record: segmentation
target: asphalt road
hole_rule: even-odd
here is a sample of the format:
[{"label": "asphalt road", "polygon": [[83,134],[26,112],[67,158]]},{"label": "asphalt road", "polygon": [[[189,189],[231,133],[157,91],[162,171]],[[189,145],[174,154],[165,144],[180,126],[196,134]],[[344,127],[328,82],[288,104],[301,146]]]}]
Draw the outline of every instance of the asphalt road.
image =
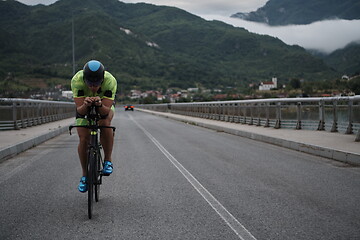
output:
[{"label": "asphalt road", "polygon": [[112,125],[117,127],[113,156],[114,174],[104,179],[99,202],[95,204],[93,219],[89,220],[87,216],[87,194],[78,193],[77,186],[81,173],[77,153],[77,135],[61,135],[0,164],[0,239],[186,239],[337,239],[360,239],[360,169],[325,159],[259,142],[139,112],[118,111]]}]

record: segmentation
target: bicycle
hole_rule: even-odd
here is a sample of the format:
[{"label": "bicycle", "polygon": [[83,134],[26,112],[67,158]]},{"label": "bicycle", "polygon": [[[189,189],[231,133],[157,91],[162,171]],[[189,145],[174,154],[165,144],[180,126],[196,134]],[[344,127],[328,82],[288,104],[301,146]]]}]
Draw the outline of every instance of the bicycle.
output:
[{"label": "bicycle", "polygon": [[97,203],[99,201],[100,193],[100,186],[102,183],[102,176],[108,176],[104,174],[103,175],[102,170],[104,166],[104,161],[101,152],[102,147],[99,138],[99,133],[100,129],[106,128],[110,128],[113,130],[113,134],[115,134],[116,127],[110,126],[99,126],[98,122],[100,119],[100,115],[97,113],[95,105],[92,105],[86,117],[90,124],[86,126],[81,126],[73,125],[69,126],[69,131],[70,135],[72,134],[71,130],[78,127],[90,129],[90,142],[88,148],[87,171],[86,178],[87,176],[88,194],[88,216],[90,220],[92,217],[93,208],[93,204],[94,196]]}]

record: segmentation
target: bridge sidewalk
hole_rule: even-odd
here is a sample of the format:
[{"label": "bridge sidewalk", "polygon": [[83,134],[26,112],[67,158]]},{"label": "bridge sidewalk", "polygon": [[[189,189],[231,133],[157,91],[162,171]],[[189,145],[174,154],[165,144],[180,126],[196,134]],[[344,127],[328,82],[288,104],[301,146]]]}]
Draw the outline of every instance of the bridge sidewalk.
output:
[{"label": "bridge sidewalk", "polygon": [[[348,135],[344,134],[321,131],[282,129],[266,128],[258,126],[225,122],[193,117],[185,116],[169,113],[156,112],[142,109],[136,109],[141,111],[173,119],[191,124],[216,130],[252,139],[269,143],[323,157],[356,165],[360,165],[360,143],[355,141],[355,134]],[[0,131],[0,162],[19,153],[37,145],[49,139],[67,131],[69,125],[74,124],[74,118],[71,118],[19,130]]]},{"label": "bridge sidewalk", "polygon": [[0,131],[0,162],[17,154],[42,143],[43,142],[61,134],[62,133],[68,130],[68,126],[74,123],[74,118],[69,118],[67,119],[61,120],[40,125],[26,128],[18,130],[10,130]]},{"label": "bridge sidewalk", "polygon": [[334,133],[323,131],[300,130],[288,129],[281,129],[267,128],[260,126],[226,122],[187,116],[169,113],[157,112],[141,109],[136,109],[141,111],[173,119],[191,124],[216,130],[268,143],[319,156],[355,165],[360,165],[360,142],[355,142],[355,134],[348,134]]}]

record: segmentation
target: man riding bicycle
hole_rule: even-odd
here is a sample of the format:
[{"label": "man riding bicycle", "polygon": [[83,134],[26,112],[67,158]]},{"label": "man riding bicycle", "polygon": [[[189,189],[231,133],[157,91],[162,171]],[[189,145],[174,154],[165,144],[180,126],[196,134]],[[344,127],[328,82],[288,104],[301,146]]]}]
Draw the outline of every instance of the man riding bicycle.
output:
[{"label": "man riding bicycle", "polygon": [[[91,105],[95,105],[98,113],[100,114],[101,119],[99,122],[99,126],[110,126],[114,115],[114,102],[117,86],[117,82],[113,75],[105,70],[103,64],[96,60],[91,60],[85,64],[84,68],[76,73],[71,80],[71,87],[76,107],[76,125],[80,126],[88,125],[88,121],[85,117],[87,114]],[[77,132],[79,137],[78,153],[82,169],[82,176],[78,186],[78,190],[83,193],[87,191],[87,181],[86,177],[87,161],[87,147],[89,143],[90,135],[90,130],[85,128],[77,128]],[[101,130],[100,140],[104,150],[104,160],[103,175],[110,175],[113,170],[113,166],[111,157],[114,139],[113,134],[113,129],[105,128]]]}]

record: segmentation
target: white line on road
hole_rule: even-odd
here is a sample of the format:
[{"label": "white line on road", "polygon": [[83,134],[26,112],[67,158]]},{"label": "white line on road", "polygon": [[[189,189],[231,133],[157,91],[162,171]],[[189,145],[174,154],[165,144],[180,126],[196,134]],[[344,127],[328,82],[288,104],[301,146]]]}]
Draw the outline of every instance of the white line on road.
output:
[{"label": "white line on road", "polygon": [[136,121],[134,120],[132,116],[128,116],[147,136],[159,149],[168,159],[182,174],[188,181],[207,202],[235,233],[240,239],[245,240],[257,240],[237,219],[217,200],[192,174],[177,161],[175,157],[170,154],[156,139]]}]

